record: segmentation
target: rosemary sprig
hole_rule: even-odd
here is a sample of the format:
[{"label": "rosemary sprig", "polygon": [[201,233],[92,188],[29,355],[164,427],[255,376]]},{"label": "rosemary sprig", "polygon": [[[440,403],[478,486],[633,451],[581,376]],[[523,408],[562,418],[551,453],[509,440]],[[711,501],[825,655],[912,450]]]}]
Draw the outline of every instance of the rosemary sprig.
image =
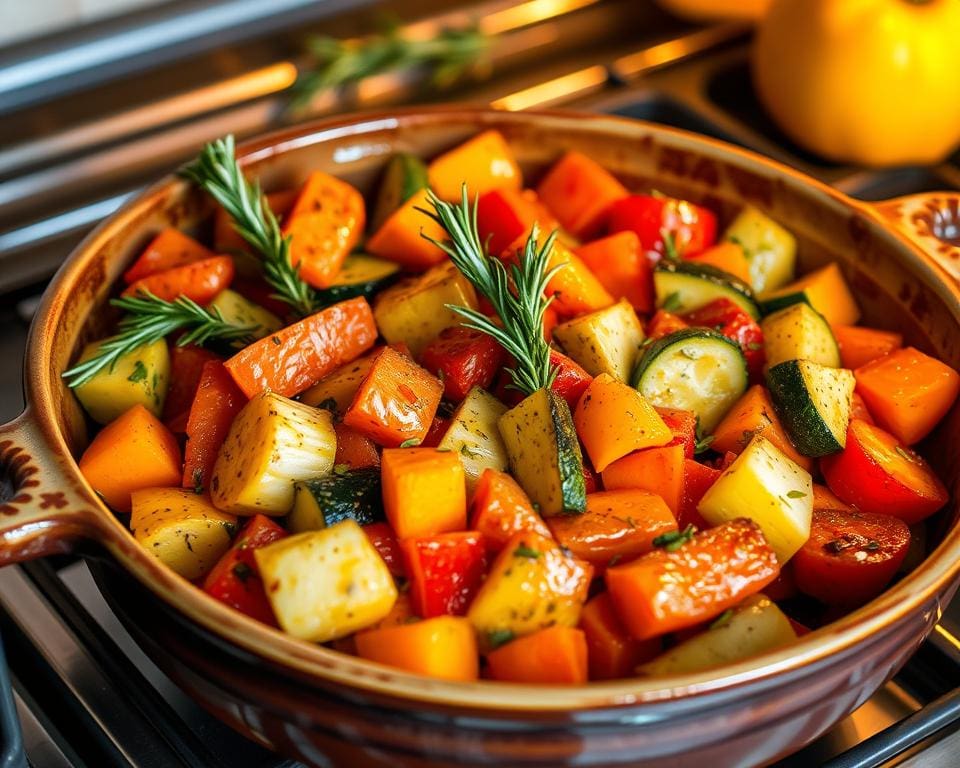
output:
[{"label": "rosemary sprig", "polygon": [[428,200],[434,210],[419,209],[444,229],[450,239],[440,242],[422,233],[423,237],[436,245],[448,254],[456,267],[493,306],[501,321],[499,325],[483,314],[471,308],[452,305],[446,305],[465,319],[465,326],[482,332],[494,338],[516,362],[516,367],[508,370],[512,379],[511,386],[527,395],[551,385],[557,372],[550,362],[550,349],[543,335],[543,316],[551,300],[543,296],[547,283],[565,264],[547,270],[548,260],[557,232],[551,233],[542,246],[538,245],[538,227],[534,225],[517,265],[512,265],[509,271],[500,260],[488,255],[478,233],[476,201],[471,208],[465,183],[460,204],[454,205],[441,200],[428,191]]},{"label": "rosemary sprig", "polygon": [[258,182],[247,182],[236,160],[233,135],[207,143],[196,161],[182,170],[180,174],[206,191],[224,208],[231,218],[235,230],[260,256],[265,280],[275,290],[274,297],[290,306],[299,317],[307,316],[318,308],[318,299],[315,291],[299,275],[299,270],[291,264],[290,238],[282,235],[276,217],[265,202]]},{"label": "rosemary sprig", "polygon": [[314,68],[301,71],[293,87],[291,107],[297,109],[306,106],[317,93],[323,90],[361,81],[365,78],[393,71],[419,67],[429,70],[434,87],[445,87],[450,85],[476,66],[490,47],[491,39],[474,25],[464,28],[448,28],[427,39],[414,39],[403,35],[402,30],[396,27],[380,34],[352,40],[344,40],[323,36],[312,37],[308,42],[307,49]]},{"label": "rosemary sprig", "polygon": [[183,295],[171,302],[161,299],[149,293],[142,293],[135,297],[112,298],[110,304],[129,313],[118,322],[118,333],[102,342],[95,355],[61,374],[71,388],[82,385],[105,368],[112,370],[119,359],[141,346],[155,342],[176,331],[186,331],[177,341],[178,346],[193,344],[202,345],[212,340],[231,341],[252,339],[253,326],[241,327],[226,322],[216,308],[206,309]]}]

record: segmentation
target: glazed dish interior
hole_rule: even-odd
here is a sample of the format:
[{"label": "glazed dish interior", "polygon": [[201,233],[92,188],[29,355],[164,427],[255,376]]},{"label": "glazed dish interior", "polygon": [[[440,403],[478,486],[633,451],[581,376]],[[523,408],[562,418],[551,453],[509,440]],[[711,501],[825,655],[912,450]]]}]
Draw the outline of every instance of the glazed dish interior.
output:
[{"label": "glazed dish interior", "polygon": [[[588,119],[545,115],[539,120],[483,112],[483,127],[494,127],[504,134],[523,170],[526,186],[535,186],[548,167],[566,150],[578,149],[612,172],[632,191],[657,190],[716,210],[723,226],[748,202],[792,232],[798,240],[798,275],[834,261],[839,264],[862,309],[864,324],[903,333],[904,341],[960,369],[960,307],[935,272],[865,209],[854,209],[828,188],[806,183],[745,154],[736,154],[679,133],[652,129],[608,118]],[[70,288],[47,300],[37,327],[57,327],[57,342],[34,338],[31,347],[33,374],[30,385],[48,392],[58,427],[71,454],[77,458],[89,439],[86,417],[60,377],[85,343],[108,334],[117,316],[107,303],[121,274],[159,229],[173,225],[207,241],[213,208],[209,200],[182,181],[165,181],[126,208],[94,241],[98,250],[70,263],[55,285]],[[252,145],[245,154],[245,167],[268,191],[301,185],[311,170],[323,170],[352,183],[370,200],[391,153],[405,151],[429,158],[464,141],[479,130],[477,115],[447,113],[442,120],[428,116],[375,120],[268,138]],[[624,680],[600,684],[594,702],[609,703],[685,686],[696,690],[818,657],[820,644],[843,646],[896,608],[911,588],[903,584],[893,586],[874,602],[790,647],[737,665],[676,679]],[[955,408],[920,448],[947,484],[952,498],[947,508],[928,522],[930,553],[939,545],[956,547],[956,502],[960,469],[956,447],[950,438],[960,426],[960,409]],[[227,628],[235,642],[246,628],[276,649],[294,642],[302,647],[301,656],[324,661],[315,668],[328,667],[334,652],[280,636],[243,618]],[[337,656],[341,679],[354,681],[353,674],[369,664]],[[483,700],[496,701],[511,695],[482,682],[476,685],[490,688]],[[920,566],[930,580],[942,579],[952,565],[942,563],[939,576]],[[209,602],[199,596],[194,611],[202,614]],[[125,528],[116,522],[119,535],[131,538]]]}]

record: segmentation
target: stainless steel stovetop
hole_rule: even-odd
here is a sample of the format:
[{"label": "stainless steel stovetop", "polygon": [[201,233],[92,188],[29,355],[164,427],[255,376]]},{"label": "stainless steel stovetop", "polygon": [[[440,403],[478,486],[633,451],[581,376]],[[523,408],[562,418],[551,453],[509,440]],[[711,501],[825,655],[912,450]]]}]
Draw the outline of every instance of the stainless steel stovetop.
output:
[{"label": "stainless steel stovetop", "polygon": [[[289,83],[305,31],[345,36],[371,30],[377,17],[364,0],[278,0],[270,14],[247,0],[179,0],[111,22],[61,33],[41,43],[46,59],[60,65],[47,78],[24,66],[32,52],[26,44],[0,54],[0,360],[0,423],[14,417],[22,407],[20,364],[29,321],[46,281],[83,234],[133,192],[192,156],[203,141],[230,131],[244,137],[287,122],[282,89]],[[443,24],[475,19],[501,39],[491,52],[492,78],[434,94],[415,76],[385,76],[317,101],[311,114],[446,99],[492,102],[507,110],[558,105],[609,111],[704,133],[774,156],[859,198],[878,199],[938,188],[960,188],[960,157],[936,167],[870,171],[827,163],[794,148],[764,116],[749,87],[746,30],[739,26],[693,27],[637,0],[538,0],[516,4],[504,0],[476,3],[419,0],[384,4],[425,36]],[[70,766],[141,768],[277,768],[295,765],[255,746],[214,720],[176,688],[138,649],[105,602],[84,559],[66,557],[0,569],[0,627],[11,668],[27,758],[35,768]],[[781,766],[957,768],[960,760],[960,600],[904,670],[850,717]],[[85,60],[55,55],[70,49],[96,53]],[[29,88],[16,86],[26,71],[32,79]],[[69,67],[70,61],[99,61],[98,65]]]}]

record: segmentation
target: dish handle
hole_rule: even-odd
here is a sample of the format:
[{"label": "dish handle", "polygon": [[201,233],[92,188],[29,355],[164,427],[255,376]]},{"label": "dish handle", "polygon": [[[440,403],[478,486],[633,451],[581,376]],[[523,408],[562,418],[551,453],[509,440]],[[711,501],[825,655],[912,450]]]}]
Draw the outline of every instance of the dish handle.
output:
[{"label": "dish handle", "polygon": [[923,251],[941,268],[956,281],[960,282],[960,192],[941,191],[915,194],[872,204],[873,209]]},{"label": "dish handle", "polygon": [[27,410],[15,420],[0,426],[0,566],[70,551],[78,540],[92,538],[97,535],[97,513],[57,456],[49,450],[39,428]]}]

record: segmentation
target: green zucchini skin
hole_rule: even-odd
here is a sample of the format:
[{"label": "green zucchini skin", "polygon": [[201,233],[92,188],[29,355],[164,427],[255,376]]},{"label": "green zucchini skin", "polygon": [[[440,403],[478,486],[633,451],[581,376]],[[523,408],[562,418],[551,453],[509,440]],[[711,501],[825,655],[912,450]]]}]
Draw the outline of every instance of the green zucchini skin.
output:
[{"label": "green zucchini skin", "polygon": [[428,173],[426,164],[417,156],[401,152],[393,155],[386,167],[371,218],[370,231],[375,233],[393,212],[420,190],[428,186]]},{"label": "green zucchini skin", "polygon": [[[680,330],[658,339],[647,347],[633,373],[631,382],[653,405],[695,410],[705,432],[710,432],[747,389],[749,378],[747,363],[742,351],[737,343],[716,331],[705,328],[690,328]],[[678,362],[689,368],[684,359],[694,363],[703,358],[708,361],[712,358],[717,360],[717,367],[706,366],[695,372],[699,375],[691,378],[685,370],[676,376],[665,368]],[[725,391],[718,397],[714,385],[716,379],[724,379]]]},{"label": "green zucchini skin", "polygon": [[582,456],[571,412],[567,402],[551,390],[547,393],[551,418],[555,428],[557,457],[564,514],[581,514],[586,511],[587,498]]},{"label": "green zucchini skin", "polygon": [[[853,390],[853,375],[847,370],[830,368],[810,361],[790,360],[775,365],[767,371],[766,382],[776,412],[798,452],[808,457],[820,457],[841,451],[845,447],[846,431],[850,413],[850,400]],[[824,416],[824,410],[830,407],[828,397],[832,394],[840,397],[845,404],[845,413],[833,413],[838,425],[835,431]],[[834,379],[832,385],[837,390],[831,393],[818,389],[812,392],[809,378],[804,375],[804,370],[818,372],[823,380]]]},{"label": "green zucchini skin", "polygon": [[323,477],[303,483],[301,487],[307,491],[316,504],[327,528],[348,519],[356,521],[361,526],[384,521],[385,515],[382,502],[381,483],[381,474],[378,467],[350,470],[343,473],[332,473]]},{"label": "green zucchini skin", "polygon": [[755,320],[759,320],[761,316],[754,294],[750,286],[735,276],[710,265],[666,259],[660,259],[654,270],[654,282],[658,305],[662,304],[666,298],[672,294],[676,294],[678,305],[675,311],[681,313],[695,310],[718,298],[727,298],[739,306]]},{"label": "green zucchini skin", "polygon": [[769,299],[759,299],[758,301],[761,312],[765,316],[772,314],[780,310],[798,303],[805,303],[812,308],[814,308],[804,291],[802,290],[779,296],[773,297]]},{"label": "green zucchini skin", "polygon": [[386,260],[364,254],[351,254],[346,258],[336,279],[336,283],[323,289],[315,289],[318,297],[325,307],[348,299],[362,296],[370,299],[379,292],[394,283],[400,276],[399,265]]}]

